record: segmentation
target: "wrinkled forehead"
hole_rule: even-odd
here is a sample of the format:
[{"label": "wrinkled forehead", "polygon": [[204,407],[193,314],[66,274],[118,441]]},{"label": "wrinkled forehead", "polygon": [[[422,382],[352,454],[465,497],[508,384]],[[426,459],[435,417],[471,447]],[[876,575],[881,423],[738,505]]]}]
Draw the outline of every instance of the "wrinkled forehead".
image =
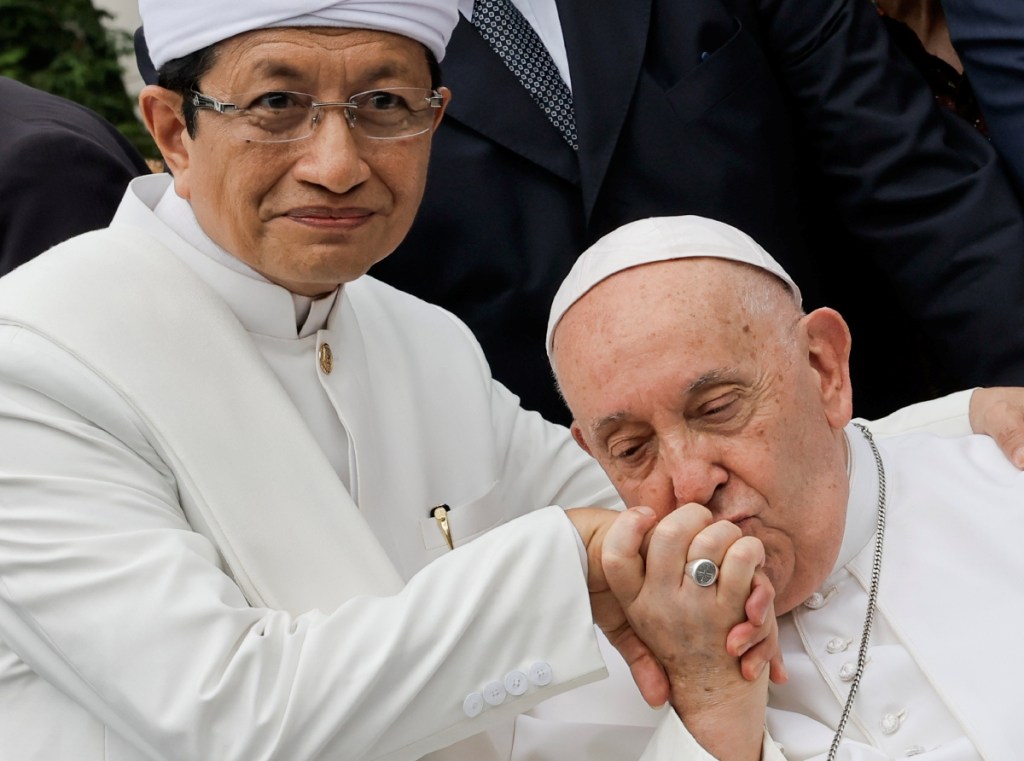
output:
[{"label": "wrinkled forehead", "polygon": [[584,333],[593,332],[620,340],[640,340],[657,330],[671,329],[679,332],[708,331],[709,326],[732,324],[749,309],[749,291],[758,286],[777,291],[780,301],[792,300],[785,284],[762,270],[747,264],[711,257],[694,257],[641,264],[615,273],[597,283],[577,299],[566,311],[554,329],[553,356],[556,360],[560,349],[577,344]]}]

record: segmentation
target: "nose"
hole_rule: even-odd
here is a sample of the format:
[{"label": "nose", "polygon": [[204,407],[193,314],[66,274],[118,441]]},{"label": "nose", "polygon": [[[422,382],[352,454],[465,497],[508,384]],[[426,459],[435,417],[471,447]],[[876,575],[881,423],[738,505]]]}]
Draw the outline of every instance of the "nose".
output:
[{"label": "nose", "polygon": [[371,174],[371,170],[363,155],[349,122],[348,108],[321,108],[316,115],[317,119],[312,135],[296,144],[303,152],[295,167],[295,173],[299,180],[319,185],[333,193],[342,194],[351,190],[367,180]]},{"label": "nose", "polygon": [[659,466],[663,471],[664,477],[669,481],[675,502],[672,508],[692,502],[711,508],[716,491],[727,482],[729,475],[716,456],[715,446],[707,441],[702,441],[698,440],[685,442],[677,441],[663,443],[659,451]]}]

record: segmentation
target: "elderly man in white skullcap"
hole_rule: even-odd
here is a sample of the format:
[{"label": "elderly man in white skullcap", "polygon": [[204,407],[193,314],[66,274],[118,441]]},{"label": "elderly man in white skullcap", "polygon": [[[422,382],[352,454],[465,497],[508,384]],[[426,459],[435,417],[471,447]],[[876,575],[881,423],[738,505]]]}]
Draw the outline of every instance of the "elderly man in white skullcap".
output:
[{"label": "elderly man in white skullcap", "polygon": [[[727,225],[695,216],[636,221],[605,237],[580,258],[556,297],[549,324],[548,347],[561,388],[574,416],[573,435],[606,471],[627,505],[648,507],[624,512],[603,543],[606,577],[638,633],[667,668],[675,714],[661,725],[653,744],[660,757],[680,759],[853,759],[875,761],[911,756],[946,761],[1014,758],[1019,751],[1018,710],[1024,664],[1015,657],[1022,615],[1020,581],[1024,576],[1024,474],[1007,462],[990,438],[906,434],[874,440],[866,425],[851,423],[850,334],[841,316],[831,308],[802,313],[798,289],[779,265],[751,239]],[[761,568],[774,586],[780,641],[790,680],[782,685],[744,678],[736,655],[727,651],[731,628],[742,619],[752,577]]]}]

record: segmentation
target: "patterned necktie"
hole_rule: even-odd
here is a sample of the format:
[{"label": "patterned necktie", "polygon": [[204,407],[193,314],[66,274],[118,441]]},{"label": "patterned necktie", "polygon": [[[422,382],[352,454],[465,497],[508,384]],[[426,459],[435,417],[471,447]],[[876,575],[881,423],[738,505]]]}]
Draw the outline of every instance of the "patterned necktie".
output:
[{"label": "patterned necktie", "polygon": [[571,93],[559,73],[550,55],[533,28],[510,0],[474,0],[472,23],[505,64],[519,79],[524,87],[573,149],[578,151],[578,145]]}]

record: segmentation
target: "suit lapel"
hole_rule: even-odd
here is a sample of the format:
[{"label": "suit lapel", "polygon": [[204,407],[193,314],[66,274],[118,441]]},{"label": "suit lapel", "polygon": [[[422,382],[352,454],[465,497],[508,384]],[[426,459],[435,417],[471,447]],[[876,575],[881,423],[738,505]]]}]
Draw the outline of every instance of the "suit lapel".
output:
[{"label": "suit lapel", "polygon": [[509,70],[466,18],[461,17],[448,45],[443,67],[445,83],[452,89],[453,99],[445,115],[572,183],[579,183],[579,171],[575,154],[523,87],[516,76]]},{"label": "suit lapel", "polygon": [[643,61],[651,15],[652,0],[556,0],[568,57],[579,142],[579,162],[584,203],[588,217],[595,203],[623,127]]},{"label": "suit lapel", "polygon": [[[360,505],[390,505],[396,512],[399,507],[388,498],[396,493],[387,467],[391,460],[384,443],[387,434],[393,433],[388,406],[378,395],[388,396],[380,381],[373,384],[370,373],[371,365],[358,315],[353,305],[353,293],[358,286],[349,282],[343,290],[330,323],[331,329],[322,334],[329,338],[335,351],[335,363],[338,369],[329,376],[324,387],[348,434],[355,465],[354,496]],[[364,516],[389,556],[398,558],[402,555],[389,521],[397,517],[390,510],[382,515],[379,508]]]}]

